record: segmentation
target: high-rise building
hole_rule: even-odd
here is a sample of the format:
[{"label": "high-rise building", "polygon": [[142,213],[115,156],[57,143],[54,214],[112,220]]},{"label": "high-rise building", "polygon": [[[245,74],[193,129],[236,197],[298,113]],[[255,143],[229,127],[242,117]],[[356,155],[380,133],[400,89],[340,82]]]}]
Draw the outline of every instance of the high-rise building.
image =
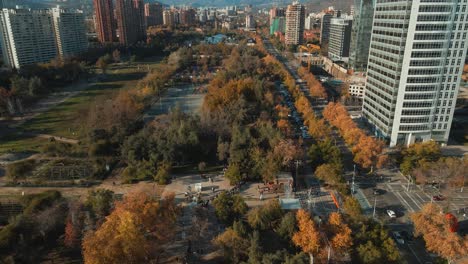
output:
[{"label": "high-rise building", "polygon": [[112,0],[94,0],[95,22],[96,31],[98,39],[101,43],[106,43],[115,41],[116,37],[115,32],[114,15],[114,11],[113,7]]},{"label": "high-rise building", "polygon": [[184,25],[194,25],[196,21],[196,12],[194,9],[190,8],[190,9],[181,10],[180,15],[180,23]]},{"label": "high-rise building", "polygon": [[247,14],[246,17],[246,28],[249,29],[254,29],[256,26],[255,20],[253,15],[251,14]]},{"label": "high-rise building", "polygon": [[87,50],[88,45],[87,41],[86,32],[85,19],[83,11],[80,10],[64,9],[59,6],[55,7],[57,8],[52,8],[52,12],[54,25],[54,28],[57,46],[59,56],[63,58],[79,54]]},{"label": "high-rise building", "polygon": [[57,50],[56,46],[52,14],[47,10],[34,10],[22,8],[16,9],[2,9],[0,12],[0,40],[3,52],[3,60],[6,65],[12,68],[19,68],[25,65],[37,63],[42,63],[49,62],[57,56]]},{"label": "high-rise building", "polygon": [[124,45],[131,45],[137,42],[145,39],[146,35],[146,31],[144,11],[144,5],[143,0],[116,0],[116,11],[117,21],[119,32],[119,42]]},{"label": "high-rise building", "polygon": [[305,29],[308,30],[309,30],[313,29],[315,21],[315,14],[310,14],[306,17],[305,22]]},{"label": "high-rise building", "polygon": [[279,17],[285,17],[285,9],[283,8],[279,8],[275,7],[271,9],[270,8],[270,12],[269,16],[270,20],[270,26],[273,22],[274,18]]},{"label": "high-rise building", "polygon": [[149,27],[153,26],[162,25],[163,23],[163,7],[161,3],[146,3],[144,6],[145,18],[146,26]]},{"label": "high-rise building", "polygon": [[340,18],[332,18],[330,24],[329,40],[328,51],[328,55],[331,59],[336,60],[342,60],[345,58],[349,57],[351,36],[352,23],[353,21],[351,17],[342,17]]},{"label": "high-rise building", "polygon": [[283,34],[285,33],[286,23],[286,18],[284,17],[275,17],[273,20],[273,22],[270,27],[270,34],[273,35],[277,32],[283,33]]},{"label": "high-rise building", "polygon": [[174,15],[172,11],[170,10],[164,10],[163,15],[163,21],[164,25],[169,26],[174,26],[175,24]]},{"label": "high-rise building", "polygon": [[331,19],[333,18],[333,14],[331,13],[324,13],[321,20],[320,42],[322,44],[327,44],[329,39],[330,25]]},{"label": "high-rise building", "polygon": [[305,9],[303,5],[296,1],[295,1],[290,5],[288,5],[286,12],[286,21],[285,44],[288,45],[295,45],[302,44],[304,39],[304,33],[305,13]]},{"label": "high-rise building", "polygon": [[426,0],[410,1],[404,0],[392,1],[390,5],[387,0],[377,0],[374,17],[369,57],[367,78],[363,109],[363,115],[374,127],[377,136],[390,139],[390,146],[432,140],[443,143],[447,142],[450,130],[464,62],[467,50],[468,16],[468,10],[466,1],[451,0],[440,0],[436,1]]},{"label": "high-rise building", "polygon": [[375,0],[355,0],[355,4],[353,20],[353,24],[351,36],[351,44],[349,62],[350,67],[358,71],[362,71],[367,69],[367,66],[369,51],[371,36],[370,32],[372,31],[372,24],[374,12]]}]

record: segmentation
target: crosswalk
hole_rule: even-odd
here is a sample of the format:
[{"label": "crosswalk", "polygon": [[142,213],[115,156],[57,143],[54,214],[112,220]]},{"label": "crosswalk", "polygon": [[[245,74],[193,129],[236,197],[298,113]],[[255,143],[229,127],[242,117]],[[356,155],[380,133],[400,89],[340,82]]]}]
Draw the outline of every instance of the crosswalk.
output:
[{"label": "crosswalk", "polygon": [[[416,212],[420,210],[426,204],[431,202],[432,198],[431,194],[427,193],[415,186],[407,186],[401,183],[386,183],[385,186],[388,191],[393,194],[406,209],[410,212]],[[464,197],[463,193],[452,192],[450,195],[450,199],[446,199],[442,201],[432,201],[432,202],[440,205],[445,208],[450,209],[447,211],[457,212],[461,209],[467,207],[468,197]]]}]

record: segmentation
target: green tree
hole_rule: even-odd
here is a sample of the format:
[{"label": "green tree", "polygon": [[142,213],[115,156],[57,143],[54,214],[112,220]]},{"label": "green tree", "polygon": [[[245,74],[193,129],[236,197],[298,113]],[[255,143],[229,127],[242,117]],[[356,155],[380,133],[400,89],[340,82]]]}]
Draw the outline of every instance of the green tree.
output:
[{"label": "green tree", "polygon": [[254,208],[250,210],[247,216],[247,220],[249,224],[252,228],[262,230],[271,229],[277,225],[283,215],[283,211],[280,206],[278,200],[270,200],[264,206]]},{"label": "green tree", "polygon": [[326,182],[329,185],[335,186],[344,183],[344,179],[341,175],[341,170],[334,164],[323,164],[318,167],[315,171],[314,175],[319,179]]},{"label": "green tree", "polygon": [[260,245],[260,234],[256,229],[252,234],[251,238],[250,239],[250,246],[248,250],[249,251],[248,258],[249,258],[248,263],[251,264],[261,264],[262,256],[262,248]]},{"label": "green tree", "polygon": [[353,197],[348,197],[350,196],[346,197],[343,206],[343,208],[346,214],[350,216],[353,220],[358,220],[362,218],[363,217],[362,213],[362,209],[358,201]]},{"label": "green tree", "polygon": [[239,195],[232,195],[225,191],[220,193],[217,198],[213,201],[214,209],[215,207],[215,212],[219,220],[230,225],[234,220],[238,219],[246,213],[248,208],[243,198]]},{"label": "green tree", "polygon": [[154,176],[154,180],[158,182],[159,184],[163,185],[168,183],[170,176],[170,172],[172,168],[171,164],[167,161],[163,161],[158,164],[158,167],[156,175]]},{"label": "green tree", "polygon": [[374,245],[372,241],[367,241],[367,243],[362,245],[359,245],[357,250],[358,252],[359,257],[362,263],[369,264],[375,264],[382,263],[382,252]]},{"label": "green tree", "polygon": [[281,237],[287,241],[289,241],[292,237],[295,232],[297,232],[297,224],[296,219],[294,213],[290,212],[283,216],[279,225],[275,230],[276,233]]},{"label": "green tree", "polygon": [[98,218],[102,218],[108,215],[109,214],[113,204],[114,200],[113,198],[114,192],[110,190],[106,189],[99,189],[95,190],[92,190],[88,192],[88,196],[86,201],[85,204],[90,207],[95,214]]},{"label": "green tree", "polygon": [[239,166],[237,163],[234,164],[230,163],[225,173],[225,176],[229,181],[231,185],[234,185],[238,183],[242,180],[242,178]]}]

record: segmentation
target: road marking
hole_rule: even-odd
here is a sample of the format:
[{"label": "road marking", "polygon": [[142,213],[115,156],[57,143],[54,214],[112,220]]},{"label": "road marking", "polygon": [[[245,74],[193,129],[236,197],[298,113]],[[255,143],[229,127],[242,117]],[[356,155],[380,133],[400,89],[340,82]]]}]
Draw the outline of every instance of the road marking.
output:
[{"label": "road marking", "polygon": [[421,203],[425,203],[430,202],[430,200],[428,201],[423,198],[418,194],[420,193],[413,193],[423,202]]},{"label": "road marking", "polygon": [[417,207],[420,209],[421,209],[421,204],[415,201],[417,200],[413,199],[413,198],[409,193],[405,192],[404,192],[406,195],[407,196],[411,199],[416,206]]},{"label": "road marking", "polygon": [[394,192],[395,196],[397,196],[397,197],[403,205],[406,205],[407,209],[412,212],[416,212],[414,210],[409,204],[401,195],[399,192]]}]

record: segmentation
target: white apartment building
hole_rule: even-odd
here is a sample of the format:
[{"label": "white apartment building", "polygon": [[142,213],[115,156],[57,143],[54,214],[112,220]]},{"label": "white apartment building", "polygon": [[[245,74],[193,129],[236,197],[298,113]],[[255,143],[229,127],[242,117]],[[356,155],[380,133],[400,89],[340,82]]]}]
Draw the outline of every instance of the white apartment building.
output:
[{"label": "white apartment building", "polygon": [[363,114],[366,118],[375,128],[376,135],[390,140],[390,146],[430,140],[446,143],[448,139],[462,72],[467,50],[468,16],[468,0],[377,0],[375,9],[368,65],[367,81],[363,107]]},{"label": "white apartment building", "polygon": [[53,17],[55,34],[57,43],[58,53],[60,57],[67,57],[79,54],[87,50],[88,46],[86,35],[86,28],[84,20],[85,18],[83,12],[79,10],[63,9],[58,6],[51,9]]},{"label": "white apartment building", "polygon": [[349,86],[348,90],[349,94],[353,97],[360,98],[360,99],[364,98],[365,92],[365,84],[363,83],[351,83]]},{"label": "white apartment building", "polygon": [[6,65],[12,68],[19,68],[24,65],[42,62],[48,62],[57,56],[57,51],[54,31],[52,14],[46,10],[32,10],[24,9],[2,9],[0,13],[0,38],[3,54],[3,60]]},{"label": "white apartment building", "polygon": [[288,6],[286,12],[286,19],[285,42],[286,45],[295,45],[302,44],[304,39],[304,34],[305,12],[305,7],[296,1],[289,5]]}]

